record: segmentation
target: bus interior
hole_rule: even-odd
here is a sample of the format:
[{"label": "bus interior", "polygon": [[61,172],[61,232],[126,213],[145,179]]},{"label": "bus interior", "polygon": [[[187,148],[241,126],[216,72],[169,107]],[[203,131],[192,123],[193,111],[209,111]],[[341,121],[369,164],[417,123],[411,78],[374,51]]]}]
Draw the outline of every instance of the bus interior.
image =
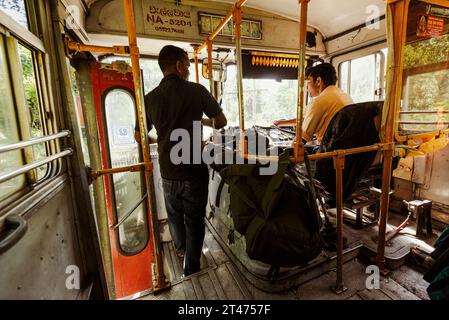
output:
[{"label": "bus interior", "polygon": [[[449,212],[449,0],[0,0],[0,225],[0,299],[281,300],[431,300],[429,272],[411,252],[427,255],[435,251],[435,242],[448,232]],[[148,136],[158,136],[154,129],[137,142],[134,136],[135,127],[146,128],[144,97],[164,79],[157,60],[160,49],[169,44],[183,48],[190,58],[190,81],[200,83],[214,96],[229,121],[224,130],[202,129],[205,142],[242,157],[245,163],[280,163],[288,150],[288,189],[300,188],[307,196],[306,215],[316,211],[320,250],[299,264],[260,261],[251,256],[248,237],[236,230],[235,187],[216,164],[209,166],[209,192],[206,213],[206,230],[200,272],[183,278],[183,262],[176,254],[169,230],[159,167],[157,144],[148,144]],[[305,88],[305,68],[328,62],[337,70],[338,87],[351,96],[359,111],[349,115],[354,129],[371,114],[373,126],[362,126],[376,134],[359,145],[349,142],[365,133],[355,131],[341,133],[342,144],[329,145],[319,153],[308,152],[314,145],[302,143],[302,120],[312,99]],[[277,154],[252,155],[243,137],[253,133]],[[449,267],[448,249],[437,262],[438,272]],[[296,119],[296,125],[283,127],[274,123],[287,119]],[[288,232],[289,225],[281,225],[281,232]],[[261,251],[272,252],[269,243]],[[313,179],[309,165],[316,171]]]}]

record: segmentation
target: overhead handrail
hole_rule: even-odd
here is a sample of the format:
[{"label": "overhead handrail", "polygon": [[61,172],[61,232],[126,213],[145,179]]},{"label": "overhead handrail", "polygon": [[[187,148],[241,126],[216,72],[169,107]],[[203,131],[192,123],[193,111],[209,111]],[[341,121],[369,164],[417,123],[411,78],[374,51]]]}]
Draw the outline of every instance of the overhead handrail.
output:
[{"label": "overhead handrail", "polygon": [[47,157],[29,164],[23,166],[11,172],[4,175],[0,176],[0,183],[2,183],[34,169],[58,159],[68,156],[73,154],[73,149],[69,148],[61,152]]},{"label": "overhead handrail", "polygon": [[3,153],[20,149],[49,141],[55,140],[58,139],[65,137],[70,137],[71,133],[69,130],[64,130],[60,132],[55,134],[46,136],[34,138],[32,139],[11,144],[3,145],[0,146],[0,153]]}]

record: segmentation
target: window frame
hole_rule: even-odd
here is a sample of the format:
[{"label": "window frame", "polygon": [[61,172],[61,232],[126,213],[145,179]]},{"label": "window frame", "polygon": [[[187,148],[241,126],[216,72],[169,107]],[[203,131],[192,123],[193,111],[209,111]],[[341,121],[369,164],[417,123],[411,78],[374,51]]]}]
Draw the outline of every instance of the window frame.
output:
[{"label": "window frame", "polygon": [[[404,106],[410,99],[410,95],[404,96],[408,92],[409,78],[415,76],[424,75],[430,73],[441,71],[449,72],[449,62],[441,62],[419,67],[410,68],[411,72],[403,72],[402,85],[402,95],[401,100]],[[449,124],[444,124],[445,128],[440,129],[436,128],[428,130],[420,130],[411,128],[408,126],[415,126],[420,124],[413,124],[401,123],[414,120],[401,120],[401,115],[412,114],[409,112],[421,112],[424,114],[433,114],[432,112],[439,110],[426,110],[430,113],[425,113],[425,111],[413,111],[407,110],[403,111],[399,110],[398,113],[398,131],[401,136],[406,136],[412,134],[428,133],[443,130],[449,129]],[[433,125],[437,126],[440,121],[432,121]],[[446,68],[437,68],[440,66],[444,66]],[[442,111],[448,112],[444,110]]]},{"label": "window frame", "polygon": [[[5,68],[7,80],[6,85],[9,89],[11,96],[12,107],[11,109],[13,113],[11,118],[15,119],[16,129],[16,134],[19,141],[22,135],[18,112],[16,105],[16,93],[14,89],[14,82],[10,64],[9,60],[9,56],[7,39],[0,33],[0,45],[3,51],[2,55],[4,59]],[[18,176],[21,177],[21,183],[19,187],[12,193],[7,195],[4,200],[0,200],[0,204],[6,200],[15,194],[21,191],[28,186],[28,178],[25,174]],[[22,166],[26,164],[24,149],[16,150],[11,152],[17,152],[17,156],[20,160],[19,166]],[[1,196],[4,197],[4,195]]]},{"label": "window frame", "polygon": [[[352,65],[352,61],[371,56],[374,56],[374,67],[375,71],[373,77],[374,89],[373,96],[375,101],[380,101],[385,99],[385,83],[383,80],[385,77],[385,73],[386,59],[385,55],[381,49],[376,49],[363,54],[354,55],[349,58],[338,62],[338,86],[341,90],[342,68],[344,63],[348,63],[347,74],[347,90],[343,90],[348,94],[351,95],[351,83]],[[380,56],[379,70],[377,70],[377,60]],[[377,71],[379,71],[379,80],[377,80]],[[380,89],[380,94],[375,94],[379,91]]]},{"label": "window frame", "polygon": [[[445,22],[443,27],[444,31],[443,34],[437,37],[425,37],[421,38],[416,35],[410,38],[410,35],[415,33],[414,29],[409,30],[410,27],[414,28],[413,24],[413,18],[419,17],[419,15],[425,11],[419,11],[413,12],[413,6],[417,6],[425,4],[433,4],[439,7],[446,8],[447,6],[436,0],[418,1],[410,1],[405,9],[407,13],[407,18],[404,22],[405,32],[403,47],[401,72],[402,76],[398,83],[401,104],[399,106],[396,115],[395,132],[397,140],[408,139],[412,139],[416,135],[428,135],[439,136],[441,132],[449,129],[447,114],[448,110],[438,110],[431,108],[426,104],[426,108],[422,110],[410,110],[410,100],[414,100],[413,94],[409,94],[410,90],[409,87],[413,77],[417,76],[428,75],[427,78],[432,74],[440,71],[449,72],[449,58],[444,61],[406,67],[406,60],[407,46],[430,40],[434,42],[436,38],[443,37],[449,38],[449,33]],[[407,119],[407,115],[413,115],[414,113],[424,115],[436,115],[439,119],[427,121],[423,119]],[[428,129],[415,128],[418,126],[423,126]],[[443,127],[437,128],[441,121]],[[441,116],[447,119],[440,119]]]},{"label": "window frame", "polygon": [[[32,31],[37,32],[37,30],[33,30],[31,31],[27,29],[14,20],[0,8],[0,33],[3,33],[8,36],[10,34],[16,38],[27,44],[32,47],[42,52],[42,53],[46,53],[45,47],[43,41],[36,36]],[[28,18],[29,23],[31,28],[35,28],[37,23],[34,19]],[[27,5],[27,15],[29,18],[28,8],[31,7]],[[31,21],[35,21],[31,23]]]},{"label": "window frame", "polygon": [[[128,88],[123,86],[112,86],[102,93],[101,100],[102,119],[104,126],[104,138],[107,151],[106,155],[108,167],[112,169],[112,163],[110,146],[109,135],[109,128],[107,120],[106,99],[109,94],[115,91],[122,91],[129,95],[133,103],[135,115],[137,119],[136,101],[134,92]],[[125,256],[135,256],[145,250],[150,240],[150,227],[148,219],[145,218],[145,227],[146,237],[145,241],[142,245],[142,247],[137,250],[131,251],[125,251],[120,241],[121,240],[119,228],[114,231],[115,233],[116,246],[121,254]],[[115,223],[119,221],[117,206],[115,185],[114,184],[114,175],[110,175],[109,185],[111,192],[110,196],[112,201],[112,211],[115,221]],[[147,201],[143,201],[134,211],[138,209],[142,204],[144,208],[144,212],[147,212]],[[143,171],[140,171],[142,188],[144,188],[145,179]],[[139,156],[140,158],[140,151]]]},{"label": "window frame", "polygon": [[[12,91],[16,122],[19,129],[19,141],[30,140],[31,136],[29,109],[26,100],[25,89],[23,83],[23,72],[19,52],[19,45],[30,50],[36,89],[36,98],[38,103],[40,120],[42,128],[42,136],[54,134],[57,128],[54,117],[54,106],[50,90],[51,80],[49,70],[49,58],[43,40],[38,37],[40,24],[45,24],[39,18],[42,7],[41,3],[37,3],[33,0],[24,0],[28,23],[28,29],[13,19],[0,8],[0,41],[4,42],[6,61],[10,79],[9,85]],[[37,169],[25,173],[26,183],[14,193],[0,201],[0,207],[8,205],[34,189],[39,185],[50,180],[61,173],[62,163],[60,159],[47,164],[46,174],[37,180]],[[20,149],[24,163],[20,167],[36,160],[33,153],[33,146]],[[60,149],[58,141],[44,142],[45,156],[57,153]]]}]

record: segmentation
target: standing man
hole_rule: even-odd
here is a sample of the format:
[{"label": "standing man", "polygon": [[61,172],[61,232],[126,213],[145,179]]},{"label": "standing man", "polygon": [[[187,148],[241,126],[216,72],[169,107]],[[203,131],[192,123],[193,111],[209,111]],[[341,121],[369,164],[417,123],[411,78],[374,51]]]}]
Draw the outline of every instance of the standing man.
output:
[{"label": "standing man", "polygon": [[[323,63],[307,69],[305,74],[309,95],[314,98],[312,102],[307,108],[302,126],[303,132],[303,139],[307,141],[312,140],[313,135],[316,135],[318,144],[320,143],[325,132],[333,117],[343,108],[353,103],[352,98],[346,93],[336,86],[337,80],[337,76],[335,68],[330,63]],[[296,119],[287,120],[275,121],[274,124],[280,126],[296,126]]]},{"label": "standing man", "polygon": [[[193,152],[197,152],[192,145],[202,144],[202,135],[194,136],[194,121],[201,121],[202,125],[210,126],[214,123],[216,130],[226,126],[227,120],[217,102],[202,85],[188,81],[190,64],[187,53],[179,47],[169,45],[162,48],[159,54],[158,62],[164,76],[159,86],[145,96],[145,108],[149,129],[154,125],[158,135],[157,140],[161,175],[163,179],[164,198],[168,217],[170,231],[178,256],[184,257],[184,277],[200,271],[200,259],[205,233],[205,215],[208,193],[208,169],[206,164],[192,164]],[[190,147],[190,159],[189,163],[174,161],[170,158],[171,150],[180,141],[171,141],[171,134],[176,129],[186,130],[191,138],[180,143],[187,143]],[[203,120],[203,112],[209,118]]]}]

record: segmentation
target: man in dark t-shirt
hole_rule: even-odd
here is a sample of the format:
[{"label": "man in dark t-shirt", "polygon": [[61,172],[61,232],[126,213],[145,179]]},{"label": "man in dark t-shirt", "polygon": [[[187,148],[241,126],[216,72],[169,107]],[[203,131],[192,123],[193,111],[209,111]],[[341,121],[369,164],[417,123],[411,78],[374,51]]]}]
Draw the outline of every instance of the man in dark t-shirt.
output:
[{"label": "man in dark t-shirt", "polygon": [[[184,276],[200,271],[200,259],[205,233],[205,224],[204,219],[208,193],[208,172],[207,165],[203,163],[201,155],[202,149],[202,125],[213,126],[218,130],[227,124],[227,120],[217,102],[202,85],[187,81],[189,74],[190,63],[186,52],[180,48],[170,45],[165,47],[160,51],[158,62],[164,76],[159,86],[145,96],[145,107],[148,126],[156,128],[160,168],[163,184],[164,196],[171,235],[177,252],[179,256],[184,256]],[[208,117],[203,120],[203,113]]]}]

